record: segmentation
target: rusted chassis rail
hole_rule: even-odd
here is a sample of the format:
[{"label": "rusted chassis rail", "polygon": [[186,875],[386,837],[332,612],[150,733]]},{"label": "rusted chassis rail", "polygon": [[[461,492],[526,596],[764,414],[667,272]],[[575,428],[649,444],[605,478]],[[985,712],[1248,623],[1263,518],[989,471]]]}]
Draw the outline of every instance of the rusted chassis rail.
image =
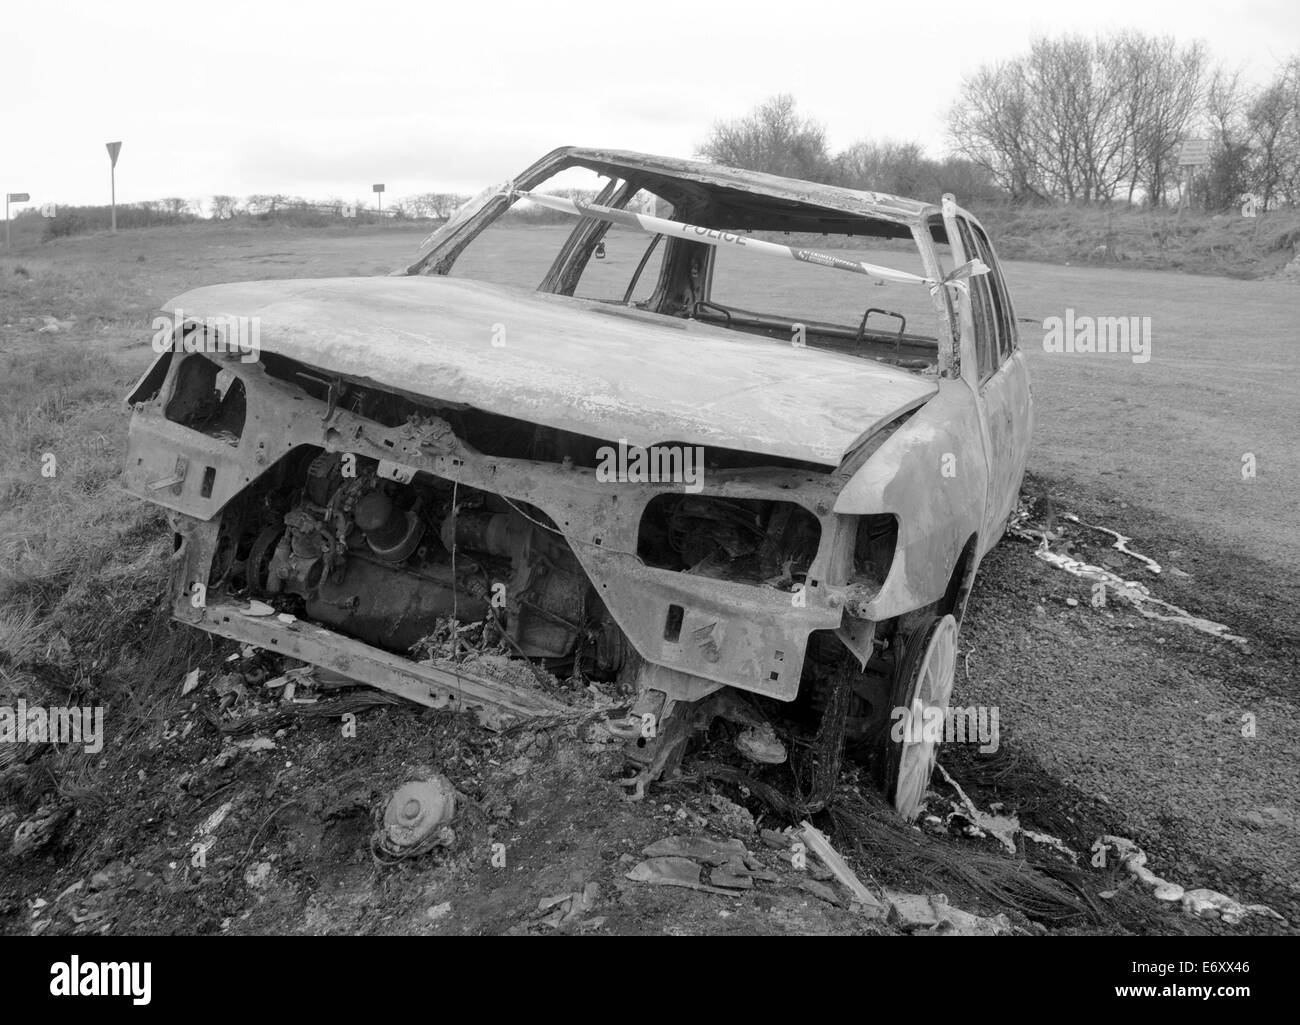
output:
[{"label": "rusted chassis rail", "polygon": [[[782,469],[715,470],[704,473],[703,496],[796,502],[820,520],[821,540],[802,594],[649,567],[636,556],[639,526],[645,506],[657,495],[681,492],[681,484],[602,482],[590,468],[479,454],[459,440],[445,421],[429,418],[391,428],[308,395],[266,373],[260,365],[216,358],[244,382],[247,408],[245,427],[237,443],[210,437],[167,420],[164,411],[182,360],[197,357],[175,353],[162,382],[158,365],[129,398],[134,408],[123,481],[127,491],[168,508],[180,543],[172,558],[171,593],[175,618],[211,632],[283,651],[378,685],[399,676],[402,687],[445,689],[449,681],[424,677],[410,662],[314,625],[302,624],[296,631],[275,620],[263,623],[236,613],[215,594],[195,601],[196,584],[206,589],[224,506],[286,455],[302,445],[376,459],[382,475],[404,481],[417,471],[505,497],[543,511],[565,538],[617,623],[646,663],[655,686],[682,700],[694,700],[726,684],[787,701],[797,696],[808,636],[813,630],[836,630],[861,659],[869,655],[872,624],[845,612],[870,597],[849,579],[857,518],[832,511],[846,474]],[[496,693],[481,688],[474,698],[520,713],[496,683]],[[671,605],[681,609],[676,637],[664,636]]]}]

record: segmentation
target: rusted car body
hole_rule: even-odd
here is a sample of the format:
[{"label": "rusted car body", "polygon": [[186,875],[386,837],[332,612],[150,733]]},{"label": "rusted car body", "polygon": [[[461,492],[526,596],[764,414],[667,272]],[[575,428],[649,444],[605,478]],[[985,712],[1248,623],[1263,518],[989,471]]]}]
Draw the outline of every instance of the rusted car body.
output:
[{"label": "rusted car body", "polygon": [[[892,709],[947,704],[964,604],[982,557],[999,538],[1016,500],[1030,439],[1030,389],[1010,299],[984,229],[949,197],[935,205],[644,154],[563,148],[468,204],[427,240],[413,264],[388,277],[253,282],[198,288],[165,306],[178,325],[168,346],[134,389],[124,487],[168,510],[176,540],[170,584],[174,616],[202,629],[293,656],[429,704],[529,715],[562,707],[547,694],[405,655],[440,619],[491,620],[511,653],[554,669],[615,681],[636,697],[633,722],[655,723],[638,737],[634,791],[670,768],[705,706],[745,726],[815,722],[834,703],[850,737],[867,741],[892,797],[905,814],[916,814],[933,758],[933,744],[888,738]],[[461,269],[491,228],[531,239],[552,229],[511,224],[533,189],[572,169],[598,174],[605,186],[558,236],[554,254],[522,288]],[[832,264],[861,241],[906,258],[914,276],[888,280],[889,311],[873,305],[873,276],[841,274]],[[696,473],[602,473],[612,450],[629,466],[645,454],[703,454]],[[677,237],[621,231],[606,212],[635,209],[658,211],[686,228]],[[221,318],[249,318],[260,327],[256,360],[219,345]],[[790,242],[792,262],[753,260],[732,250],[758,238]],[[833,282],[853,318],[821,311],[823,282]],[[477,265],[519,270],[508,246]],[[629,273],[604,295],[584,281]],[[250,598],[295,616],[249,615]]]}]

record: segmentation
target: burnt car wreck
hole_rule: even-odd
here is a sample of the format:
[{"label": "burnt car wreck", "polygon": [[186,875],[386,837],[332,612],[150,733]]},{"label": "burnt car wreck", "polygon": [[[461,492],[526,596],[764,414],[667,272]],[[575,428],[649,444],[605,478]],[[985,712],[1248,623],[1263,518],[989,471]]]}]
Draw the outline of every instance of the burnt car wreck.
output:
[{"label": "burnt car wreck", "polygon": [[[641,154],[564,148],[469,203],[427,240],[413,264],[389,277],[252,282],[199,288],[170,302],[175,335],[127,398],[133,410],[124,483],[129,492],[167,509],[176,540],[169,584],[174,617],[204,630],[292,656],[429,705],[529,716],[565,709],[548,693],[406,655],[440,620],[487,621],[508,652],[557,672],[613,682],[635,702],[627,730],[631,795],[675,766],[691,733],[719,715],[749,730],[816,728],[829,715],[871,756],[887,792],[904,816],[918,812],[935,756],[932,742],[890,738],[891,710],[946,705],[955,672],[958,626],[981,559],[1002,534],[1024,472],[1031,418],[1028,379],[1002,274],[983,229],[950,198],[931,204]],[[493,279],[502,259],[475,259],[476,245],[529,201],[573,214],[550,261],[523,287]],[[593,203],[562,202],[536,188],[574,168],[605,179]],[[258,359],[217,344],[221,318],[253,318],[260,327]],[[742,259],[756,259],[784,284],[743,289],[758,280]],[[851,253],[857,244],[879,246],[889,266]],[[291,615],[251,615],[250,599]],[[770,242],[766,253],[744,252],[747,240]],[[888,304],[870,294],[883,281]]]}]

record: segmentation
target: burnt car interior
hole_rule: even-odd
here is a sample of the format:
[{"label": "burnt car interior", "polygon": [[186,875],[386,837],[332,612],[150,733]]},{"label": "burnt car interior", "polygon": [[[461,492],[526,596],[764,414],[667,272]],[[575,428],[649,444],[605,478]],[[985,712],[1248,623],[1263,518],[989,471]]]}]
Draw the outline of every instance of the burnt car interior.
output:
[{"label": "burnt car interior", "polygon": [[[509,268],[476,258],[475,235],[421,272],[463,276],[605,303],[613,313],[689,318],[783,343],[806,344],[925,373],[937,372],[941,315],[954,325],[957,317],[948,289],[940,289],[933,298],[927,289],[910,284],[887,283],[809,263],[780,262],[744,251],[637,231],[591,217],[581,217],[561,243],[551,265],[538,277],[539,268],[513,263]],[[757,237],[924,275],[917,239],[906,224],[748,191],[599,163],[574,163],[603,177],[604,183],[592,202],[618,210],[656,210],[661,217],[713,230]],[[942,259],[947,241],[941,218],[929,230]],[[484,230],[504,230],[512,219],[509,212]]]}]

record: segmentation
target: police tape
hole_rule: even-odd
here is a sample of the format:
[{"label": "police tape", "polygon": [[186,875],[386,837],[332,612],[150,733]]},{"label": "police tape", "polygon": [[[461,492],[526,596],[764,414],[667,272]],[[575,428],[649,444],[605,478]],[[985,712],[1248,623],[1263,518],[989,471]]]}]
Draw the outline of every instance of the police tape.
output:
[{"label": "police tape", "polygon": [[896,269],[848,259],[814,250],[796,248],[741,234],[709,228],[555,196],[522,191],[511,192],[513,199],[524,199],[548,209],[617,224],[650,234],[657,234],[717,246],[736,246],[763,254],[873,277],[882,282],[923,284],[933,289],[950,284],[963,289],[968,277],[988,273],[989,268],[980,260],[972,259],[939,280]]}]

